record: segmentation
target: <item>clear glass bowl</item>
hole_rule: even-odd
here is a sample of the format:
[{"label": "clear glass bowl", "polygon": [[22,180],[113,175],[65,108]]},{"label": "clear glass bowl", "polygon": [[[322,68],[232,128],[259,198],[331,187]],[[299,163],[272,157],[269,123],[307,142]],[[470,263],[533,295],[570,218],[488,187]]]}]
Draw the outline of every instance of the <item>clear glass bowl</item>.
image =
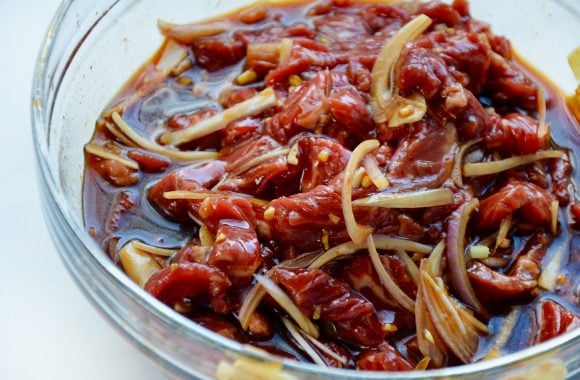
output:
[{"label": "clear glass bowl", "polygon": [[[125,81],[159,46],[161,39],[155,22],[159,18],[176,22],[188,22],[234,9],[252,1],[228,0],[68,0],[61,5],[50,26],[38,58],[32,94],[32,120],[35,146],[45,217],[54,241],[67,268],[85,294],[119,331],[130,339],[149,357],[160,364],[175,376],[186,378],[212,378],[219,363],[249,358],[280,365],[282,372],[292,378],[333,379],[426,379],[456,377],[467,379],[528,379],[532,373],[548,380],[562,378],[565,372],[570,379],[580,377],[580,328],[543,344],[501,358],[476,364],[425,372],[398,373],[358,372],[351,370],[328,369],[269,356],[215,334],[174,313],[134,284],[109,258],[90,237],[83,226],[81,199],[83,168],[83,144],[89,140],[99,113]],[[490,22],[496,31],[511,38],[520,52],[543,71],[563,90],[572,91],[576,84],[566,62],[566,55],[575,48],[580,30],[580,6],[573,0],[541,0],[531,1],[473,0],[472,9],[475,16]]]}]

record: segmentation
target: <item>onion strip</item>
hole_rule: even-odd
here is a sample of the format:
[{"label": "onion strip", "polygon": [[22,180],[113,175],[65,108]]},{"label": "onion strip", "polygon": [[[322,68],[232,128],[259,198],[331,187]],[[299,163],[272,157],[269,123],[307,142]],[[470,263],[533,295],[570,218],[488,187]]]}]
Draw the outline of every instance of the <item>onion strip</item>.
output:
[{"label": "onion strip", "polygon": [[378,123],[388,122],[395,110],[394,103],[395,94],[393,80],[393,69],[405,45],[419,36],[431,25],[431,19],[425,15],[419,15],[405,25],[391,38],[387,42],[379,54],[376,60],[371,74],[370,105],[374,120]]},{"label": "onion strip", "polygon": [[565,158],[565,153],[558,150],[549,150],[545,151],[540,151],[534,154],[516,156],[501,160],[481,163],[468,163],[463,165],[463,175],[468,177],[495,174],[523,165],[531,163],[536,161],[545,159],[558,158],[562,159]]},{"label": "onion strip", "polygon": [[141,287],[144,287],[147,282],[152,275],[161,269],[161,266],[148,254],[135,248],[134,241],[131,241],[121,248],[119,252],[119,258],[122,266],[127,275]]},{"label": "onion strip", "polygon": [[481,142],[483,139],[475,139],[463,144],[457,152],[455,159],[454,166],[452,172],[452,177],[454,182],[456,186],[461,187],[463,186],[463,174],[462,176],[463,158],[466,152],[475,145]]},{"label": "onion strip", "polygon": [[391,237],[382,235],[373,235],[374,242],[377,249],[386,250],[394,250],[399,249],[403,250],[407,252],[415,252],[423,254],[427,254],[434,250],[432,246],[415,242],[407,239]]},{"label": "onion strip", "polygon": [[131,128],[129,126],[119,114],[118,112],[113,112],[112,117],[113,120],[119,129],[131,140],[141,147],[152,152],[158,153],[177,160],[190,161],[206,160],[211,159],[216,159],[218,156],[218,152],[190,151],[191,152],[171,150],[163,147],[142,137]]},{"label": "onion strip", "polygon": [[353,206],[393,208],[420,208],[441,206],[453,203],[453,193],[450,189],[441,188],[439,189],[434,189],[400,193],[381,193],[352,201]]},{"label": "onion strip", "polygon": [[274,282],[265,276],[255,275],[255,277],[258,282],[268,293],[296,322],[306,333],[315,337],[319,337],[319,332],[316,326],[298,307],[282,289]]},{"label": "onion strip", "polygon": [[124,144],[129,147],[137,147],[137,145],[129,139],[121,132],[118,129],[115,125],[115,124],[109,122],[105,122],[104,125],[108,131],[112,134],[120,141]]},{"label": "onion strip", "polygon": [[538,139],[541,141],[545,141],[549,134],[550,133],[549,124],[546,123],[546,103],[544,91],[539,87],[537,94],[538,110],[538,114],[539,124],[537,132]]},{"label": "onion strip", "polygon": [[248,328],[251,315],[252,315],[257,308],[263,298],[267,293],[260,283],[257,283],[250,291],[246,296],[242,305],[239,312],[238,317],[242,329],[246,331]]},{"label": "onion strip", "polygon": [[327,355],[337,361],[343,365],[347,363],[347,360],[333,351],[324,344],[317,339],[307,334],[303,334],[304,337],[311,342],[314,346]]},{"label": "onion strip", "polygon": [[384,288],[388,291],[399,304],[411,313],[414,313],[415,307],[415,302],[408,296],[401,289],[395,282],[388,271],[384,267],[377,250],[372,236],[368,236],[367,241],[368,249],[371,260],[374,267]]},{"label": "onion strip", "polygon": [[483,306],[476,295],[467,276],[465,257],[465,238],[468,222],[470,215],[479,205],[479,200],[474,198],[463,205],[452,214],[448,229],[447,242],[447,258],[452,282],[455,289],[462,299],[478,313],[483,310]]},{"label": "onion strip", "polygon": [[354,174],[359,164],[363,159],[365,155],[379,147],[380,144],[378,140],[367,140],[362,142],[355,148],[350,157],[344,172],[344,177],[342,189],[342,204],[343,214],[347,231],[350,237],[355,244],[362,245],[367,237],[372,233],[372,229],[368,226],[359,225],[356,221],[352,207],[352,186]]},{"label": "onion strip", "polygon": [[284,325],[290,334],[296,341],[300,348],[317,364],[323,367],[327,367],[326,363],[323,359],[308,343],[300,333],[297,327],[291,321],[286,318],[282,317],[282,321]]},{"label": "onion strip", "polygon": [[430,272],[435,276],[441,276],[442,272],[442,261],[443,255],[445,251],[445,240],[441,240],[433,249],[428,258],[427,261],[430,267]]},{"label": "onion strip", "polygon": [[102,159],[113,160],[118,162],[130,169],[139,170],[139,166],[138,163],[130,159],[122,157],[109,151],[98,145],[93,143],[85,144],[85,151],[90,154],[98,157]]},{"label": "onion strip", "polygon": [[417,266],[413,260],[411,258],[405,251],[400,249],[396,249],[395,252],[400,259],[405,263],[406,270],[409,275],[415,284],[418,284],[419,274],[419,270]]},{"label": "onion strip", "polygon": [[512,214],[509,215],[509,216],[501,220],[500,226],[496,239],[495,245],[493,251],[495,253],[499,247],[503,244],[512,226]]},{"label": "onion strip", "polygon": [[170,257],[176,253],[178,251],[175,249],[170,249],[153,246],[144,243],[138,240],[133,240],[132,242],[134,247],[137,249],[147,253],[157,255],[159,256]]},{"label": "onion strip", "polygon": [[162,20],[158,20],[157,25],[160,31],[164,36],[172,38],[183,43],[188,44],[199,38],[215,36],[222,33],[229,28],[230,24],[222,21],[214,21],[207,23],[195,23],[180,25],[173,24]]},{"label": "onion strip", "polygon": [[221,130],[227,127],[231,122],[261,113],[266,110],[277,104],[278,100],[274,91],[272,88],[267,88],[253,97],[224,110],[214,115],[185,128],[175,131],[163,133],[160,137],[160,143],[167,145],[180,145]]},{"label": "onion strip", "polygon": [[178,190],[174,191],[163,192],[163,196],[165,199],[176,200],[203,200],[209,197],[225,197],[229,198],[238,196],[248,200],[251,203],[255,205],[264,206],[269,204],[269,201],[257,198],[247,197],[243,194],[233,194],[215,193],[207,191],[193,191]]},{"label": "onion strip", "polygon": [[334,247],[326,251],[308,266],[309,269],[317,269],[334,260],[340,258],[344,256],[349,256],[355,253],[362,248],[361,246],[356,244],[352,241],[350,242],[344,243]]},{"label": "onion strip", "polygon": [[373,183],[379,190],[382,190],[389,186],[389,182],[385,176],[381,171],[375,158],[367,156],[363,159],[362,164],[366,172]]},{"label": "onion strip", "polygon": [[549,291],[554,291],[556,284],[562,265],[567,244],[560,246],[552,255],[549,259],[548,263],[544,267],[538,281],[538,285],[542,288]]}]

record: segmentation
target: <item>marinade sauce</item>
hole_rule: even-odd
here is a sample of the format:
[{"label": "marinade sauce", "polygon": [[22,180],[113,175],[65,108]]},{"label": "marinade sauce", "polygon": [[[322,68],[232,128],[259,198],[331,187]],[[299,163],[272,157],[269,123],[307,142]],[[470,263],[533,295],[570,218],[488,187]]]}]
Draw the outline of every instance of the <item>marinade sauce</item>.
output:
[{"label": "marinade sauce", "polygon": [[[489,25],[470,17],[467,1],[415,3],[329,1],[259,4],[195,24],[178,26],[160,21],[159,28],[167,38],[160,50],[134,74],[97,120],[94,135],[87,146],[83,196],[84,218],[88,232],[127,274],[167,306],[223,336],[296,360],[343,368],[398,371],[453,366],[506,355],[565,333],[579,325],[580,253],[577,153],[580,148],[580,129],[555,86],[514,53],[508,39],[494,34]],[[409,24],[423,29],[411,38]],[[377,65],[389,65],[382,74]],[[398,48],[389,41],[405,42]],[[333,249],[340,253],[328,259]]]}]

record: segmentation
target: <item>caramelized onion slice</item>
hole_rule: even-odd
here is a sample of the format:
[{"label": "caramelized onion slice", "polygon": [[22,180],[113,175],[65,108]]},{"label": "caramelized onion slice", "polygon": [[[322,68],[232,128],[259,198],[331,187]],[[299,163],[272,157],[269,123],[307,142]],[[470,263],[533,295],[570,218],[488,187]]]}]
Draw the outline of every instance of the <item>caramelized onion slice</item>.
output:
[{"label": "caramelized onion slice", "polygon": [[353,201],[352,204],[356,206],[394,208],[416,208],[433,207],[451,204],[453,203],[453,193],[450,189],[441,188],[439,189],[421,190],[417,191],[400,193],[380,193]]},{"label": "caramelized onion slice", "polygon": [[454,288],[464,302],[473,308],[476,312],[481,313],[484,308],[475,293],[468,278],[467,274],[465,258],[465,236],[470,215],[479,205],[479,200],[474,198],[463,205],[453,213],[449,222],[447,241],[447,257],[450,275]]},{"label": "caramelized onion slice", "polygon": [[181,145],[223,129],[231,122],[255,115],[259,114],[277,104],[277,98],[273,88],[267,88],[253,97],[224,110],[191,126],[175,131],[166,133],[160,136],[160,143],[167,145]]},{"label": "caramelized onion slice", "polygon": [[353,242],[358,245],[364,244],[366,238],[372,233],[372,229],[370,227],[360,225],[356,222],[352,208],[352,187],[354,174],[359,164],[364,158],[364,156],[380,146],[379,140],[367,140],[362,142],[355,148],[350,157],[344,172],[344,179],[342,189],[342,206],[345,223],[348,233]]},{"label": "caramelized onion slice", "polygon": [[415,302],[406,294],[402,290],[395,282],[389,273],[384,267],[377,250],[372,236],[368,236],[367,241],[368,249],[371,261],[384,287],[400,305],[410,312],[414,314],[415,306]]},{"label": "caramelized onion slice", "polygon": [[392,79],[394,65],[399,58],[401,52],[406,44],[421,35],[431,24],[431,19],[425,15],[419,15],[405,25],[385,44],[376,60],[372,71],[370,95],[371,95],[370,104],[373,117],[377,123],[383,123],[388,121],[396,110],[397,106],[395,99],[393,77]]},{"label": "caramelized onion slice", "polygon": [[534,154],[516,156],[501,160],[481,163],[468,163],[463,165],[463,175],[468,177],[473,176],[479,176],[495,174],[523,165],[531,163],[539,160],[555,158],[565,158],[565,153],[558,150],[549,150],[545,151],[540,151]]},{"label": "caramelized onion slice", "polygon": [[259,275],[255,275],[255,277],[258,282],[266,291],[296,322],[304,332],[314,337],[318,337],[319,333],[318,329],[314,323],[306,316],[290,298],[279,286],[267,277]]},{"label": "caramelized onion slice", "polygon": [[112,119],[122,133],[139,146],[147,150],[181,161],[194,161],[214,159],[218,158],[218,153],[214,152],[194,151],[189,152],[185,151],[170,150],[144,138],[133,130],[116,111],[112,113]]},{"label": "caramelized onion slice", "polygon": [[224,21],[213,21],[206,23],[195,23],[180,25],[170,23],[162,20],[158,20],[157,25],[161,33],[165,36],[174,39],[183,43],[188,44],[199,38],[215,36],[222,33],[229,28],[230,24]]}]

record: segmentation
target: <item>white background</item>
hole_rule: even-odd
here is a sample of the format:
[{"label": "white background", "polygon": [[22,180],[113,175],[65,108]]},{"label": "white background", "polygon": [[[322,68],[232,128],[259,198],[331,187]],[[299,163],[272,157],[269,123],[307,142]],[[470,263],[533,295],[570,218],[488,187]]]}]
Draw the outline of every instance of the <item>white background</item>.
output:
[{"label": "white background", "polygon": [[0,0],[0,234],[0,380],[38,379],[82,380],[103,379],[166,379],[165,375],[140,352],[113,329],[82,295],[64,268],[47,232],[41,212],[34,163],[29,110],[32,76],[37,53],[48,25],[58,6],[59,0]]}]

